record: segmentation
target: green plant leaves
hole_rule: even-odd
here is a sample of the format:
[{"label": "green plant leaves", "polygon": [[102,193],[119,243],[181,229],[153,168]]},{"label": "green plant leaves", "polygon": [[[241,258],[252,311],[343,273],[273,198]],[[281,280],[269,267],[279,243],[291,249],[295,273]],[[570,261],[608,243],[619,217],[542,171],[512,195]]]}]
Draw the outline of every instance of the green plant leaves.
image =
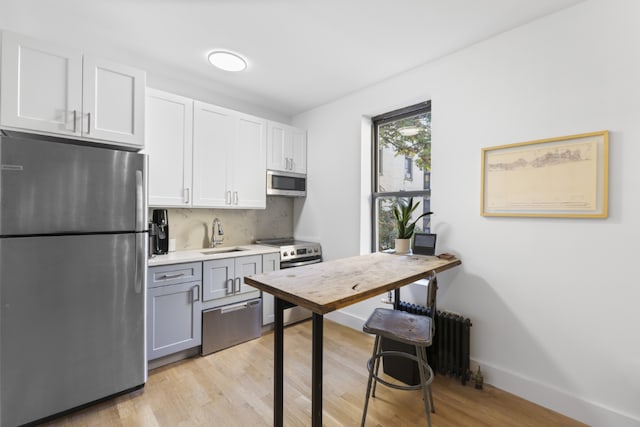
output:
[{"label": "green plant leaves", "polygon": [[420,203],[419,200],[414,206],[413,198],[398,198],[398,204],[394,208],[393,213],[396,220],[398,231],[398,239],[410,239],[413,235],[417,221],[423,217],[431,214],[434,212],[427,212],[423,213],[410,223],[412,214],[416,210]]}]

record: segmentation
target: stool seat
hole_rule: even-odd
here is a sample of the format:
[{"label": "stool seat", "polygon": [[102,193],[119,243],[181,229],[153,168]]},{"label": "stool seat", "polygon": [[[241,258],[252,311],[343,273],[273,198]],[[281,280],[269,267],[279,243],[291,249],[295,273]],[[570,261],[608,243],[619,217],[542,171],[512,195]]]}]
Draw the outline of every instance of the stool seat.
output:
[{"label": "stool seat", "polygon": [[397,310],[382,308],[376,308],[364,325],[362,330],[367,333],[391,339],[411,345],[426,347],[432,345],[432,319],[427,316],[413,314]]}]

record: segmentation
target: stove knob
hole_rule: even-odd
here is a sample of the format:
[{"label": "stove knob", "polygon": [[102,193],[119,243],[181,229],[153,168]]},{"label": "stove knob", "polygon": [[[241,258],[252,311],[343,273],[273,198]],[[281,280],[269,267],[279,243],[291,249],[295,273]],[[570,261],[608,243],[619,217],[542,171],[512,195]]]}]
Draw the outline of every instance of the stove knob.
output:
[{"label": "stove knob", "polygon": [[295,254],[294,250],[293,252],[292,250],[290,253],[291,256],[294,256]]},{"label": "stove knob", "polygon": [[287,255],[287,252],[283,252],[282,255],[284,257],[288,256]]},{"label": "stove knob", "polygon": [[314,252],[317,253],[318,253],[318,248],[314,248]]}]

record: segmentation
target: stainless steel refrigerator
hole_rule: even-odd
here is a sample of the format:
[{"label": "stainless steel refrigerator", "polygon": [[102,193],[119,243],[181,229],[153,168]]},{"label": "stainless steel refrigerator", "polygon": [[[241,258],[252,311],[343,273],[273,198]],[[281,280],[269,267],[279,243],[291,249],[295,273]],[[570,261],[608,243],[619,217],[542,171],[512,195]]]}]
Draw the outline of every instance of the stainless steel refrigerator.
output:
[{"label": "stainless steel refrigerator", "polygon": [[145,326],[145,282],[148,245],[145,170],[145,156],[138,153],[84,145],[29,135],[0,132],[0,427],[11,427],[41,419],[119,393],[141,387],[146,382]]}]

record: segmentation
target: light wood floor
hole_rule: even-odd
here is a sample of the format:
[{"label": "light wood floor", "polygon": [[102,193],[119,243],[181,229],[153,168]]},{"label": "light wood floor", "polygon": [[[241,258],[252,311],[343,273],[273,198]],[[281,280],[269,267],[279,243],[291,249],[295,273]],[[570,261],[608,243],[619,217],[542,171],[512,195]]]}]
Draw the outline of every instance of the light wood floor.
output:
[{"label": "light wood floor", "polygon": [[[272,425],[273,353],[273,333],[267,333],[260,338],[205,357],[197,357],[153,370],[144,389],[102,403],[45,424],[51,426],[195,426],[252,427]],[[469,385],[463,387],[458,380],[437,375],[432,387],[436,412],[432,417],[432,426],[585,426],[575,421],[487,385],[480,391]],[[359,426],[367,379],[365,367],[374,339],[365,334],[326,320],[324,330],[324,381],[323,420],[325,426]],[[285,335],[285,426],[310,426],[310,407],[311,321],[287,327]],[[401,391],[379,386],[376,398],[370,401],[366,426],[403,426],[426,425],[420,391]]]}]

